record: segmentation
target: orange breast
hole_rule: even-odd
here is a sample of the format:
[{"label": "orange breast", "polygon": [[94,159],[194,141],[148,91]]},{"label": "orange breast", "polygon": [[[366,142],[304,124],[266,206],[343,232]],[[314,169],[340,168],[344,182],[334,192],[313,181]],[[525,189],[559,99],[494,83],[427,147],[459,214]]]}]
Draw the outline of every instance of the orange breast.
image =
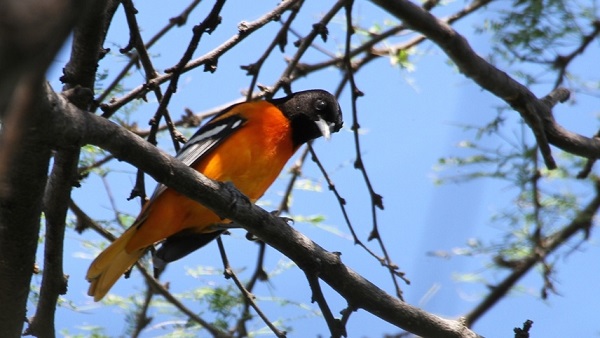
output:
[{"label": "orange breast", "polygon": [[[242,128],[231,135],[217,147],[202,157],[193,167],[211,179],[231,182],[253,202],[260,198],[276,178],[295,150],[292,143],[289,121],[275,106],[264,101],[258,101],[251,104],[241,104],[226,115],[241,113],[248,120]],[[147,216],[125,248],[128,252],[149,246],[187,228],[196,228],[200,233],[213,224],[223,222],[218,216],[208,209],[169,188],[150,202],[147,208]]]}]

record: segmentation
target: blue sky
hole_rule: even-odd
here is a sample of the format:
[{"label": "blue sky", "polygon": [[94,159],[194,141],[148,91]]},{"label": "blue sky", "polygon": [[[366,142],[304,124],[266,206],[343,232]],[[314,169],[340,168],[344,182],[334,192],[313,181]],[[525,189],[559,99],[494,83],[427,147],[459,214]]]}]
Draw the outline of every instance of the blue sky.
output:
[{"label": "blue sky", "polygon": [[[470,238],[494,239],[502,232],[490,223],[490,217],[506,206],[514,191],[504,182],[482,180],[466,184],[434,185],[437,159],[450,154],[466,154],[455,145],[473,135],[458,125],[484,123],[492,119],[501,101],[479,88],[449,65],[444,54],[435,45],[423,44],[413,58],[417,69],[413,73],[393,67],[385,57],[372,63],[355,75],[358,86],[366,95],[358,101],[363,158],[375,190],[384,197],[385,210],[378,213],[381,234],[393,260],[413,283],[402,286],[406,301],[442,316],[454,318],[472,309],[487,291],[482,284],[458,282],[453,275],[473,272],[489,278],[504,276],[486,269],[487,257],[458,257],[448,260],[432,257],[427,252],[463,247]],[[542,281],[537,272],[530,272],[519,284],[519,289],[500,302],[475,325],[474,330],[488,338],[511,336],[513,327],[520,326],[527,318],[534,321],[533,334],[537,337],[591,337],[600,332],[592,314],[600,312],[600,305],[590,301],[600,277],[590,260],[600,252],[593,237],[580,251],[556,262],[559,272],[556,284],[560,293],[543,302],[538,296]],[[326,249],[340,252],[346,264],[388,292],[393,293],[389,273],[363,250],[353,244],[334,196],[328,191],[316,166],[308,160],[303,175],[319,183],[323,191],[299,191],[294,194],[292,215],[325,215],[324,225],[336,230],[330,231],[298,221],[294,226]],[[184,107],[199,112],[237,99],[251,81],[239,67],[255,61],[272,38],[273,29],[252,35],[235,50],[220,59],[218,71],[212,75],[197,69],[183,75],[169,109],[174,117],[182,115]],[[324,320],[312,313],[319,308],[310,302],[310,292],[302,272],[275,250],[269,249],[266,265],[267,271],[276,272],[269,283],[259,285],[255,292],[268,318],[287,320],[293,327],[290,337],[328,336]],[[124,336],[123,309],[94,303],[86,295],[85,271],[95,254],[83,242],[100,238],[88,232],[81,236],[69,230],[65,250],[65,272],[70,275],[68,298],[81,310],[58,309],[56,327],[76,334],[85,325],[104,326],[106,335]],[[346,88],[340,99],[347,126],[329,141],[318,140],[314,147],[343,197],[358,235],[365,241],[371,229],[369,200],[360,173],[351,166],[355,156],[351,125],[350,99]],[[166,277],[175,293],[203,285],[225,285],[217,245],[213,244],[169,266]],[[222,25],[211,35],[204,37],[195,56],[203,54],[235,33],[239,22],[255,20],[277,1],[225,3]],[[75,201],[93,217],[100,220],[112,218],[114,214],[104,182],[93,174],[73,193]],[[578,107],[560,106],[556,109],[557,119],[569,128],[585,135],[595,134],[598,99],[577,94]],[[143,37],[147,39],[186,6],[187,2],[177,0],[166,6],[162,1],[136,2]],[[135,216],[139,210],[139,201],[126,201],[134,182],[135,169],[125,163],[114,162],[107,181],[118,210]],[[150,51],[160,72],[176,63],[191,37],[190,25],[173,31]],[[243,278],[248,277],[254,267],[257,246],[244,239],[244,232],[239,230],[224,239],[231,261]],[[349,337],[378,337],[399,332],[397,328],[363,311],[352,314],[348,327]],[[320,88],[334,91],[340,78],[339,71],[328,69],[295,82],[293,90]],[[392,18],[368,3],[359,1],[355,6],[354,18],[366,27]],[[127,43],[128,35],[123,13],[119,10],[106,44],[115,53]],[[328,6],[309,2],[294,27],[304,35]],[[261,73],[259,84],[272,85],[285,67],[281,53],[275,52]],[[344,38],[344,18],[339,16],[329,25],[330,37],[323,47],[341,52]],[[273,209],[285,187],[287,176],[284,172],[260,203],[268,210]],[[143,282],[135,272],[132,278],[118,282],[113,292],[125,297],[144,288]],[[149,102],[138,107],[133,117],[143,128],[156,109],[156,100],[149,95]],[[68,50],[58,55],[48,76],[55,89],[61,88],[57,78],[68,57]],[[475,50],[484,56],[490,52],[489,35],[467,35]],[[100,63],[100,70],[108,69],[110,80],[125,62],[116,58],[108,58]],[[326,288],[326,297],[335,315],[346,306],[344,300]],[[465,34],[482,21],[482,16],[475,15],[460,22],[455,28]],[[198,23],[213,3],[204,1],[189,19]],[[218,271],[212,275],[190,276],[186,271],[200,266]],[[142,83],[143,74],[137,69],[126,83],[130,88]],[[512,124],[506,134],[521,132],[516,113],[508,113]],[[169,331],[156,327],[146,331],[142,337],[163,336]],[[452,12],[464,4],[459,1],[439,10],[435,14]],[[322,53],[311,51],[304,62],[324,60]],[[506,146],[500,140],[490,139],[485,141],[489,147]],[[551,87],[533,87],[537,96],[543,96]],[[290,56],[296,51],[290,42],[283,55]],[[172,153],[170,143],[162,142],[163,149]],[[157,315],[156,324],[171,317]],[[282,299],[291,301],[293,305],[279,306]],[[193,310],[201,307],[197,304],[187,303]],[[589,67],[590,63],[583,62],[575,67]],[[148,179],[148,190],[153,190],[153,183]],[[378,252],[374,242],[369,246]]]}]

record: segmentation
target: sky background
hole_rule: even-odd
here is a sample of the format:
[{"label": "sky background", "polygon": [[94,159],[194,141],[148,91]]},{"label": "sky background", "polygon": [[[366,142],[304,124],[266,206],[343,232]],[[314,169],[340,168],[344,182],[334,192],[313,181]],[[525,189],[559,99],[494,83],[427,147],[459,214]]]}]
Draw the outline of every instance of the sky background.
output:
[{"label": "sky background", "polygon": [[[375,191],[383,196],[385,211],[378,211],[380,231],[392,259],[411,281],[411,285],[401,285],[407,302],[444,317],[455,318],[470,311],[487,292],[484,284],[460,282],[455,276],[467,273],[496,280],[504,276],[503,272],[495,273],[486,268],[489,257],[483,256],[444,259],[427,255],[432,251],[464,247],[469,239],[494,240],[504,232],[489,219],[508,206],[516,191],[506,182],[481,180],[470,183],[435,185],[436,176],[465,173],[455,169],[436,171],[437,160],[443,156],[469,154],[456,146],[460,141],[472,138],[474,133],[459,127],[465,124],[481,125],[495,117],[495,107],[504,105],[499,99],[482,90],[448,64],[447,58],[436,46],[426,43],[411,57],[416,69],[410,72],[391,65],[387,57],[373,62],[356,74],[357,85],[366,95],[358,100],[362,155]],[[488,338],[513,336],[512,330],[528,319],[534,320],[533,337],[599,337],[597,290],[600,278],[596,259],[600,253],[597,241],[593,238],[577,252],[557,261],[558,279],[554,281],[560,294],[543,301],[538,298],[542,280],[534,270],[520,281],[518,289],[501,301],[473,326],[476,332]],[[308,160],[302,174],[321,187],[322,191],[295,191],[291,212],[295,216],[324,215],[323,228],[297,221],[294,227],[328,250],[341,252],[344,263],[389,293],[394,293],[389,273],[362,249],[354,245],[335,198],[328,190],[315,164]],[[214,74],[206,73],[200,68],[184,74],[169,109],[174,118],[182,115],[185,108],[201,112],[239,98],[252,80],[238,66],[256,62],[280,23],[271,23],[270,27],[253,34],[239,46],[219,60],[219,68]],[[310,292],[303,273],[277,251],[269,248],[265,268],[273,275],[268,283],[259,284],[255,291],[260,305],[271,320],[283,320],[294,328],[289,337],[330,336],[324,321],[318,314],[318,307],[310,302]],[[84,278],[88,265],[98,252],[86,245],[86,241],[97,241],[101,238],[90,231],[80,235],[68,230],[65,246],[65,272],[70,275],[67,299],[76,305],[77,310],[60,307],[57,313],[57,328],[84,334],[89,326],[102,326],[109,336],[126,336],[123,308],[93,302],[86,294],[88,285]],[[371,229],[370,201],[361,174],[351,166],[355,158],[349,94],[347,88],[339,99],[347,126],[329,141],[317,140],[314,147],[340,193],[347,201],[347,210],[360,239],[365,241]],[[135,180],[135,168],[114,160],[105,181],[95,174],[87,178],[82,187],[73,191],[73,198],[93,219],[106,220],[114,217],[110,196],[119,211],[135,216],[139,210],[139,200],[127,201]],[[174,294],[200,286],[224,285],[221,261],[214,243],[169,266],[162,280],[168,280]],[[222,12],[223,22],[213,34],[204,36],[195,57],[202,55],[236,33],[238,22],[256,20],[278,1],[227,2]],[[597,128],[598,98],[581,94],[575,96],[578,106],[560,105],[555,109],[556,118],[569,129],[584,135],[593,135]],[[188,5],[187,1],[151,1],[136,1],[143,38],[148,39]],[[161,72],[177,62],[191,37],[191,25],[173,30],[150,50],[156,68]],[[237,230],[224,240],[232,264],[243,278],[248,278],[254,267],[258,245],[244,239],[245,231]],[[350,337],[379,337],[400,332],[397,328],[360,309],[352,315],[347,327]],[[484,17],[476,13],[455,25],[480,55],[490,54],[490,35],[472,35],[473,27],[482,24]],[[334,91],[341,77],[336,69],[326,69],[293,83],[293,91],[316,88]],[[259,83],[272,86],[286,67],[281,57],[294,55],[291,35],[284,54],[275,51],[261,72]],[[394,19],[369,3],[360,0],[354,7],[354,19],[365,28]],[[309,1],[292,27],[304,36],[330,4]],[[115,55],[127,43],[128,31],[123,12],[119,9],[105,45]],[[338,16],[329,25],[329,40],[316,42],[331,51],[343,51],[345,18]],[[139,273],[134,271],[132,278],[120,280],[111,291],[125,297],[145,289]],[[267,211],[278,205],[288,177],[285,171],[260,202]],[[159,337],[169,333],[171,316],[153,312],[156,318],[141,337]],[[149,102],[139,105],[132,117],[143,129],[157,107],[155,97],[148,95]],[[69,54],[68,45],[56,58],[47,78],[57,91],[61,88],[59,77]],[[125,58],[109,57],[101,61],[98,69],[108,71],[107,84],[125,64]],[[574,65],[578,69],[594,69],[590,76],[599,75],[593,59],[598,56],[598,43],[594,43],[594,52]],[[344,300],[325,286],[327,300],[335,315],[346,307]],[[510,112],[506,137],[515,139],[522,131],[516,112]],[[191,15],[189,23],[199,23],[214,3],[203,2]],[[135,69],[125,83],[127,91],[143,82],[143,71]],[[434,11],[437,16],[454,12],[467,3],[456,1]],[[325,60],[327,56],[311,50],[302,61],[307,63]],[[508,147],[504,140],[483,139],[489,148]],[[543,96],[551,89],[551,83],[531,88],[537,96]],[[172,154],[172,144],[162,141],[161,147]],[[200,266],[204,268],[198,277],[189,274]],[[151,192],[155,184],[148,178],[147,190]],[[186,302],[195,311],[203,306]],[[259,321],[252,330],[264,330]],[[376,243],[368,243],[372,249],[379,252]],[[402,37],[389,43],[404,41]]]}]

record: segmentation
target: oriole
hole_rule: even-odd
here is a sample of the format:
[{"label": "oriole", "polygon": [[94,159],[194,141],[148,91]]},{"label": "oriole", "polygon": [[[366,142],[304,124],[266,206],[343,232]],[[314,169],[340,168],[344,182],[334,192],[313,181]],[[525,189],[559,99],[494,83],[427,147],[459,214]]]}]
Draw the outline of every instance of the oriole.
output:
[{"label": "oriole", "polygon": [[[343,126],[341,110],[334,96],[324,90],[308,90],[277,99],[248,102],[232,105],[217,115],[199,129],[177,154],[177,158],[213,180],[230,182],[253,202],[259,199],[276,178],[288,160],[301,145],[320,136],[329,137],[332,132],[336,132]],[[145,204],[135,222],[94,260],[88,270],[86,278],[91,284],[87,293],[97,301],[101,300],[118,279],[152,246],[162,241],[162,245],[156,255],[162,261],[169,262],[180,258],[209,242],[223,232],[219,225],[229,223],[202,205],[163,185],[158,185],[150,200]]]}]

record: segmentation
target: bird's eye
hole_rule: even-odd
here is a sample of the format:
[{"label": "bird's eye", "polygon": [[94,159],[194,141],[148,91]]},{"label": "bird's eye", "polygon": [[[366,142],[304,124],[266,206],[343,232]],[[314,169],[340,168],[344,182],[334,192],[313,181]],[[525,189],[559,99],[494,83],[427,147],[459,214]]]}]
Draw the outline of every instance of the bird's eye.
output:
[{"label": "bird's eye", "polygon": [[318,111],[322,111],[323,110],[327,107],[327,103],[323,100],[321,99],[317,99],[314,104],[314,108]]}]

